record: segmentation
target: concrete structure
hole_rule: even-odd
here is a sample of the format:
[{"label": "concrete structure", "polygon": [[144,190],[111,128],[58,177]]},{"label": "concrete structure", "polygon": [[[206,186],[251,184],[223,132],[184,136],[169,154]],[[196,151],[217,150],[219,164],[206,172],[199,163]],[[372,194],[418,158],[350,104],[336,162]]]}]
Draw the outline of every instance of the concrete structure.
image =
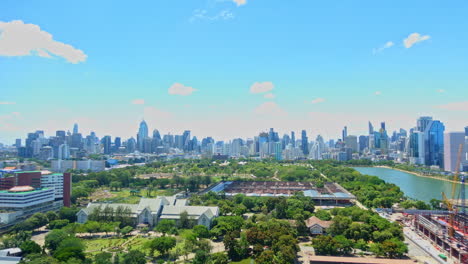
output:
[{"label": "concrete structure", "polygon": [[451,257],[459,261],[459,263],[468,263],[468,246],[466,243],[468,236],[468,216],[460,214],[456,214],[454,217],[454,237],[450,238],[448,235],[450,224],[447,216],[441,215],[422,215],[416,214],[414,220],[415,229],[420,235],[425,237],[435,244],[437,248],[445,251],[449,257]]},{"label": "concrete structure", "polygon": [[458,153],[460,145],[463,147],[461,159],[461,162],[465,162],[466,157],[465,134],[464,132],[449,132],[444,134],[444,170],[446,171],[455,172],[457,168],[456,167],[457,160],[458,156]]},{"label": "concrete structure", "polygon": [[113,208],[114,212],[118,207],[127,208],[131,211],[130,217],[133,219],[135,226],[142,224],[146,224],[152,227],[156,225],[160,220],[165,219],[179,221],[181,213],[186,212],[188,213],[188,218],[197,225],[204,225],[209,229],[214,218],[219,216],[219,207],[195,206],[189,206],[186,199],[179,199],[175,196],[161,196],[153,199],[147,198],[142,198],[138,204],[119,204],[97,203],[90,203],[87,207],[80,210],[77,214],[77,223],[85,223],[96,208],[100,208],[103,209],[108,206]]}]

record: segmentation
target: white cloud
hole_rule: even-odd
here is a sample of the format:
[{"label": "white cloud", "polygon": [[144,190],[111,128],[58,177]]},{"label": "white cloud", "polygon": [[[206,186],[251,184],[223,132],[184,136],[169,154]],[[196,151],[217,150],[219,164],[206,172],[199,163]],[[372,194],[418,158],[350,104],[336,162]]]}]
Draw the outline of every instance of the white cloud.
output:
[{"label": "white cloud", "polygon": [[421,42],[430,39],[430,37],[429,35],[425,35],[423,36],[418,33],[412,33],[405,39],[403,41],[405,48],[410,48],[415,44],[419,42]]},{"label": "white cloud", "polygon": [[373,50],[373,54],[376,54],[382,52],[382,51],[391,47],[395,45],[394,44],[392,41],[389,41],[385,43],[385,44],[378,48],[374,49]]},{"label": "white cloud", "polygon": [[444,110],[455,111],[468,111],[468,101],[464,101],[462,102],[454,102],[441,105],[436,106],[436,108]]},{"label": "white cloud", "polygon": [[317,98],[311,101],[312,104],[316,104],[321,103],[327,101],[323,98]]},{"label": "white cloud", "polygon": [[250,93],[256,94],[260,93],[264,93],[270,91],[274,88],[274,86],[272,82],[255,82],[250,88]]},{"label": "white cloud", "polygon": [[234,18],[235,17],[233,13],[231,11],[227,10],[222,10],[217,13],[218,14],[213,15],[209,15],[207,10],[203,9],[195,9],[193,13],[189,20],[191,22],[193,22],[197,20],[206,20],[210,21],[223,20],[229,20]]},{"label": "white cloud", "polygon": [[57,56],[65,58],[69,62],[75,64],[86,60],[87,56],[84,52],[70,45],[54,40],[52,35],[46,32],[41,30],[39,26],[32,24],[24,24],[24,22],[20,20],[8,22],[0,22],[0,56],[22,56],[35,55],[46,58],[52,58],[51,54]]},{"label": "white cloud", "polygon": [[17,103],[15,102],[1,101],[0,104],[1,105],[13,105]]},{"label": "white cloud", "polygon": [[135,99],[131,101],[131,104],[140,105],[141,105],[145,104],[145,100],[143,99]]},{"label": "white cloud", "polygon": [[381,95],[383,93],[380,91],[376,91],[374,94],[377,96]]},{"label": "white cloud", "polygon": [[440,93],[445,93],[445,90],[443,89],[438,89],[437,92]]},{"label": "white cloud", "polygon": [[263,96],[265,99],[274,99],[275,97],[276,96],[272,93],[268,93]]},{"label": "white cloud", "polygon": [[168,93],[172,95],[177,95],[186,96],[191,95],[194,91],[198,91],[197,90],[193,88],[188,86],[184,86],[183,84],[179,83],[175,83],[169,88]]},{"label": "white cloud", "polygon": [[247,2],[247,0],[231,0],[237,4],[237,6],[245,5]]},{"label": "white cloud", "polygon": [[284,116],[288,114],[279,106],[279,105],[274,102],[267,102],[263,103],[254,109],[254,113],[258,114],[259,115],[265,115]]}]

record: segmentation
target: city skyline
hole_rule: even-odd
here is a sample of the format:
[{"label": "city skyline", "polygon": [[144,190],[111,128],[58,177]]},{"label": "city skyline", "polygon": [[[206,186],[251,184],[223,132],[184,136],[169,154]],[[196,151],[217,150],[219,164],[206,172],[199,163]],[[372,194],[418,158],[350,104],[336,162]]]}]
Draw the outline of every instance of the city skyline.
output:
[{"label": "city skyline", "polygon": [[[84,1],[71,7],[51,1],[21,5],[11,1],[0,2],[0,9],[9,11],[0,15],[0,142],[11,143],[28,132],[37,129],[53,132],[79,123],[85,135],[92,131],[100,135],[134,136],[139,120],[144,118],[152,129],[176,133],[189,129],[196,135],[211,136],[225,140],[237,137],[245,138],[272,127],[280,131],[300,131],[305,128],[309,134],[332,138],[340,137],[343,126],[348,126],[351,134],[365,134],[368,119],[375,124],[385,120],[391,128],[410,128],[417,117],[429,115],[444,121],[447,131],[461,131],[466,124],[468,82],[462,69],[468,68],[467,36],[461,34],[468,24],[464,18],[467,2],[459,1],[448,8],[439,3],[397,1],[376,4],[371,1],[348,3],[339,2],[286,4],[281,1],[233,1],[210,0],[185,3],[179,1],[163,2],[147,1],[145,7],[123,4],[112,4],[113,12],[106,12],[109,2]],[[139,13],[130,22],[123,19],[128,12]],[[434,21],[444,21],[444,28]],[[413,16],[415,12],[426,15]]]}]

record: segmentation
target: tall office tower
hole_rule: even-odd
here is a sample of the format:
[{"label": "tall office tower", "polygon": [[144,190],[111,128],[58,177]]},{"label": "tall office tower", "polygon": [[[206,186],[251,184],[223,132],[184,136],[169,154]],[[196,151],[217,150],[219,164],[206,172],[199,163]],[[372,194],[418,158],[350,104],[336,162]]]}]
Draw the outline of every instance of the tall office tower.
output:
[{"label": "tall office tower", "polygon": [[301,137],[301,147],[304,154],[306,157],[309,153],[308,139],[307,134],[305,130],[302,130]]},{"label": "tall office tower", "polygon": [[22,157],[29,158],[31,158],[33,155],[34,150],[33,146],[33,142],[40,137],[38,135],[37,133],[28,133],[27,140],[26,138],[25,145],[25,149]]},{"label": "tall office tower", "polygon": [[15,142],[15,146],[16,148],[20,148],[21,146],[21,139],[16,139]]},{"label": "tall office tower", "polygon": [[152,144],[152,139],[148,137],[143,140],[143,150],[142,148],[141,152],[146,153],[153,153]]},{"label": "tall office tower", "polygon": [[296,147],[296,143],[295,132],[293,131],[291,131],[291,142],[293,147]]},{"label": "tall office tower", "polygon": [[77,134],[78,132],[78,125],[76,122],[73,127],[73,134]]},{"label": "tall office tower", "polygon": [[104,136],[101,141],[102,145],[103,145],[104,153],[104,154],[108,155],[112,153],[111,146],[111,136]]},{"label": "tall office tower", "polygon": [[199,146],[199,142],[196,136],[194,136],[190,142],[191,147],[190,145],[192,151],[194,151],[198,153],[200,149]]},{"label": "tall office tower", "polygon": [[285,149],[287,145],[289,145],[291,143],[290,140],[291,142],[290,138],[288,134],[284,134],[282,140],[281,139],[282,144],[282,148]]},{"label": "tall office tower", "polygon": [[179,149],[183,149],[184,142],[183,141],[183,136],[181,135],[175,135],[174,140],[174,147]]},{"label": "tall office tower", "polygon": [[128,139],[126,143],[126,150],[128,153],[132,153],[135,152],[137,145],[137,144],[136,140],[132,137],[133,138]]},{"label": "tall office tower", "polygon": [[58,130],[57,132],[56,130],[56,137],[57,137],[63,140],[64,142],[66,137],[66,132],[62,130]]},{"label": "tall office tower", "polygon": [[353,153],[356,152],[358,152],[358,141],[356,136],[350,135],[348,137],[347,135],[344,141],[346,146],[346,147],[351,149]]},{"label": "tall office tower", "polygon": [[424,133],[424,141],[425,165],[430,166],[434,165],[443,168],[444,164],[443,157],[444,159],[444,132],[445,128],[443,123],[438,120],[432,120],[426,127]]},{"label": "tall office tower", "polygon": [[385,122],[381,122],[381,128],[382,130],[386,130],[386,127]]},{"label": "tall office tower", "polygon": [[140,124],[139,129],[137,136],[137,148],[141,153],[143,150],[144,141],[147,137],[148,139],[148,127],[146,122],[144,121],[146,120],[142,120]]},{"label": "tall office tower", "polygon": [[121,139],[120,137],[116,137],[114,141],[114,147],[115,151],[118,151],[121,146]]},{"label": "tall office tower", "polygon": [[174,147],[174,136],[170,134],[167,134],[163,136],[163,142],[164,146],[169,147]]},{"label": "tall office tower", "polygon": [[311,149],[309,156],[310,159],[315,160],[321,160],[322,158],[322,151],[320,145],[321,144],[317,141],[315,141],[312,146]]},{"label": "tall office tower", "polygon": [[73,133],[71,137],[71,146],[72,148],[76,148],[81,149],[82,147],[83,140],[82,138],[82,134],[80,133]]},{"label": "tall office tower", "polygon": [[325,142],[322,136],[321,135],[317,135],[316,139],[316,143],[317,142],[321,152],[323,153],[326,149],[326,147]]},{"label": "tall office tower", "polygon": [[368,124],[369,130],[369,135],[372,135],[374,133],[374,129],[372,124],[369,120]]},{"label": "tall office tower", "polygon": [[416,164],[423,165],[424,163],[424,133],[420,131],[414,130],[410,132],[408,151],[408,152],[410,159],[410,163],[412,164]]},{"label": "tall office tower", "polygon": [[342,131],[342,141],[345,141],[345,139],[347,136],[348,134],[347,127],[346,125]]},{"label": "tall office tower", "polygon": [[[387,130],[385,130],[385,122],[383,122],[380,124],[379,137],[379,147],[382,152],[383,153],[387,153],[389,144],[388,139]],[[377,136],[375,140],[377,141]],[[376,134],[375,132],[374,134]]]},{"label": "tall office tower", "polygon": [[59,146],[58,151],[58,159],[61,160],[65,160],[70,158],[70,149],[68,145],[67,144],[63,144]]},{"label": "tall office tower", "polygon": [[274,154],[275,160],[282,160],[282,146],[281,142],[274,142]]},{"label": "tall office tower", "polygon": [[232,157],[239,157],[240,155],[242,143],[242,139],[238,138],[236,139],[235,139],[231,142],[231,146],[229,155]]},{"label": "tall office tower", "polygon": [[359,136],[359,152],[361,152],[362,153],[365,149],[369,147],[369,136],[368,136],[363,135]]},{"label": "tall office tower", "polygon": [[462,158],[461,156],[462,165],[466,160],[466,155],[465,136],[465,132],[449,132],[444,134],[444,170],[446,171],[455,172],[457,168],[456,166],[458,155],[459,148],[462,146]]},{"label": "tall office tower", "polygon": [[153,132],[153,139],[156,139],[160,141],[162,140],[160,133],[157,129],[154,129]]},{"label": "tall office tower", "polygon": [[433,120],[432,117],[426,116],[422,116],[424,117],[420,117],[417,121],[417,131],[423,132],[427,129],[426,128],[430,123]]},{"label": "tall office tower", "polygon": [[273,128],[270,128],[268,135],[268,141],[270,142],[274,142],[275,140],[274,141],[275,137],[275,133]]},{"label": "tall office tower", "polygon": [[185,151],[189,151],[191,150],[190,141],[191,139],[190,130],[186,130],[183,132],[182,139],[182,148]]},{"label": "tall office tower", "polygon": [[399,135],[400,133],[400,137],[407,137],[408,135],[407,131],[405,129],[401,128],[400,127]]}]

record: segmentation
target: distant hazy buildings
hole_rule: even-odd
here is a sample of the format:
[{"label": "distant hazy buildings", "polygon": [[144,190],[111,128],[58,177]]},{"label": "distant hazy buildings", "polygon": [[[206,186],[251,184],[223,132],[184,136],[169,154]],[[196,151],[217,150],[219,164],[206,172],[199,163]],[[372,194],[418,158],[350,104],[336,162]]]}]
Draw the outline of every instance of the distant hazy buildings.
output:
[{"label": "distant hazy buildings", "polygon": [[466,157],[465,132],[449,132],[444,134],[444,170],[454,172],[458,169],[456,163],[457,165],[458,154],[460,146],[462,147],[462,151],[460,159],[462,163],[460,164],[462,165],[466,162]]}]

